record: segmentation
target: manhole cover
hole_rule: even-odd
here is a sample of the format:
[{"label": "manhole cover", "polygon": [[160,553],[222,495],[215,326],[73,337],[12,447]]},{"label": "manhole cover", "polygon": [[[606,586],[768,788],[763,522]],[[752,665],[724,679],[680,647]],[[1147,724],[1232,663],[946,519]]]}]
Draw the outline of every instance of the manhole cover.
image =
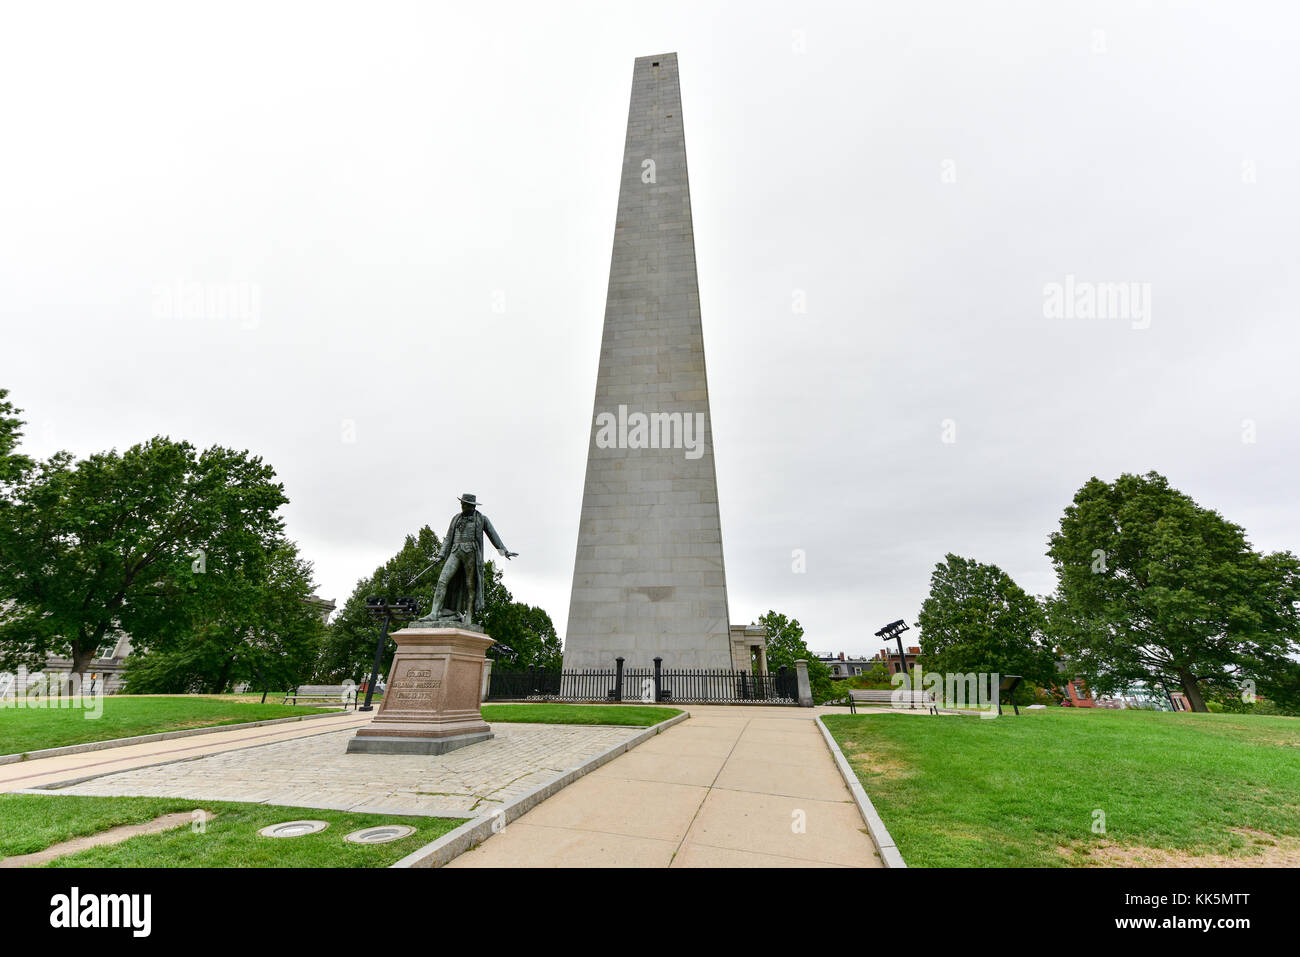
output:
[{"label": "manhole cover", "polygon": [[263,836],[281,838],[293,837],[320,832],[329,827],[328,822],[316,820],[296,820],[273,825],[263,828],[258,832]]},{"label": "manhole cover", "polygon": [[346,841],[361,844],[381,844],[397,840],[416,832],[414,827],[398,825],[386,825],[362,829],[350,833],[345,836]]}]

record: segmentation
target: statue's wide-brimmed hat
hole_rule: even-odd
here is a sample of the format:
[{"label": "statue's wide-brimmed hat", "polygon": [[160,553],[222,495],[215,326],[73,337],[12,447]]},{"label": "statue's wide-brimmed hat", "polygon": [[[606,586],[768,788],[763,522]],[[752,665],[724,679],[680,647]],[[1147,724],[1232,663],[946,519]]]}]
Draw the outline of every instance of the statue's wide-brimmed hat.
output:
[{"label": "statue's wide-brimmed hat", "polygon": [[464,493],[458,500],[464,504],[477,505],[476,496],[472,493]]}]

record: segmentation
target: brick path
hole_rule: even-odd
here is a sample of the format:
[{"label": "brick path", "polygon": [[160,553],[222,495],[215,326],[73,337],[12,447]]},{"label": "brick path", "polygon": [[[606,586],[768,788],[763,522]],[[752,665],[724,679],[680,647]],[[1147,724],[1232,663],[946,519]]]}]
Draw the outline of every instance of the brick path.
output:
[{"label": "brick path", "polygon": [[297,722],[220,730],[205,734],[115,747],[105,749],[17,762],[0,766],[0,792],[43,786],[80,777],[220,752],[253,745],[316,735],[334,728],[356,729],[369,722],[374,714],[349,712]]},{"label": "brick path", "polygon": [[346,754],[346,746],[353,730],[326,733],[210,755],[195,760],[124,771],[59,789],[60,793],[109,796],[138,795],[252,802],[371,812],[428,814],[463,817],[485,813],[534,789],[640,732],[640,728],[592,726],[512,724],[494,723],[495,739],[438,756]]}]

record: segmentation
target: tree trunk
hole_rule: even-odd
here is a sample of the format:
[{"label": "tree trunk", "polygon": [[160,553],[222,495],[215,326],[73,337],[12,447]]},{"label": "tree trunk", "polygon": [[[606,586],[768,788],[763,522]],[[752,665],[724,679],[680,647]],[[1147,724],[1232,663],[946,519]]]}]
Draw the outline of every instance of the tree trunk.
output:
[{"label": "tree trunk", "polygon": [[85,648],[81,642],[73,642],[71,658],[72,663],[66,691],[69,696],[73,693],[73,681],[71,674],[82,675],[82,691],[86,690],[85,674],[89,664],[94,658],[96,647]]},{"label": "tree trunk", "polygon": [[[88,666],[103,643],[109,622],[101,620],[96,627],[93,636],[87,636],[84,630],[80,631],[77,638],[73,640],[71,650],[71,673],[80,675],[84,678]],[[72,694],[72,681],[70,676],[68,684],[68,694]],[[85,681],[82,680],[83,692],[85,689]]]},{"label": "tree trunk", "polygon": [[1209,710],[1204,701],[1198,682],[1189,670],[1180,668],[1179,677],[1184,693],[1188,699],[1192,711],[1205,713]]},{"label": "tree trunk", "polygon": [[225,692],[229,679],[230,672],[235,661],[237,653],[232,653],[229,658],[225,661],[213,688],[211,689],[213,693],[220,694]]}]

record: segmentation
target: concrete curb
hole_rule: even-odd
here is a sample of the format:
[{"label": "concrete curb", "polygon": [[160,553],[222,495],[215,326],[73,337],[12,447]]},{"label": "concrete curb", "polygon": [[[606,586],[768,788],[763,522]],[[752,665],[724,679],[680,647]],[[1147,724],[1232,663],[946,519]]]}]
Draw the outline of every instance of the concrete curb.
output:
[{"label": "concrete curb", "polygon": [[389,868],[434,868],[443,866],[461,854],[484,842],[495,833],[543,801],[575,781],[656,735],[690,717],[690,712],[684,712],[648,728],[629,739],[598,754],[580,766],[505,805],[489,814],[470,819],[457,828],[393,864]]},{"label": "concrete curb", "polygon": [[134,736],[13,754],[0,755],[0,766],[27,761],[63,756],[204,734],[253,728],[262,726],[305,721],[315,718],[327,718],[348,712],[331,712],[231,724],[219,725]]},{"label": "concrete curb", "polygon": [[839,746],[822,720],[823,716],[817,716],[817,723],[839,770],[867,827],[868,832],[879,853],[884,867],[889,868],[907,868],[906,864],[894,841]]}]

